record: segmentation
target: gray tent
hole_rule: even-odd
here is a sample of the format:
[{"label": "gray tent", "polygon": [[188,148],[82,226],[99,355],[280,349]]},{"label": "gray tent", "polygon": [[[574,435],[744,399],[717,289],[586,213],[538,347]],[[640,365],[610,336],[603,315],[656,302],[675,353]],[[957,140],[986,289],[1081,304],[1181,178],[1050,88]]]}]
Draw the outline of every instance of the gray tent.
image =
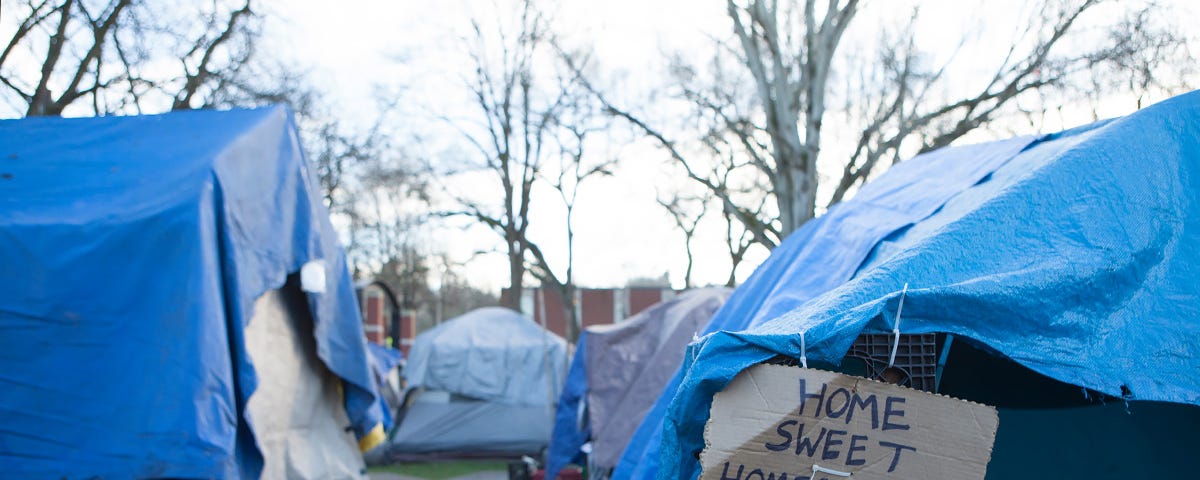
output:
[{"label": "gray tent", "polygon": [[590,439],[592,450],[590,462],[595,470],[607,471],[615,467],[627,443],[668,382],[680,366],[686,346],[709,322],[731,293],[726,287],[693,290],[657,304],[621,323],[589,327],[582,337],[559,403],[547,472],[548,479],[574,459],[581,445]]},{"label": "gray tent", "polygon": [[415,341],[404,374],[408,382],[408,403],[398,416],[394,432],[385,449],[384,457],[390,462],[445,457],[473,457],[508,458],[540,453],[549,443],[554,398],[561,387],[566,368],[567,344],[563,339],[545,330],[519,313],[504,308],[483,308],[450,320],[418,336]]}]

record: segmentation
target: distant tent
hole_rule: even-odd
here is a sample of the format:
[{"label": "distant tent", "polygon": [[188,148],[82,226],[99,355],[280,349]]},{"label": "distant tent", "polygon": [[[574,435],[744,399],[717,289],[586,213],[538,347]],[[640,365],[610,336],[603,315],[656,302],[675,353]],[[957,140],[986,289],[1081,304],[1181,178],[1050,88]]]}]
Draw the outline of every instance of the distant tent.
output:
[{"label": "distant tent", "polygon": [[549,442],[554,395],[561,387],[566,370],[567,342],[514,311],[497,307],[476,310],[450,320],[417,336],[404,371],[409,390],[409,400],[399,417],[382,455],[388,462],[445,457],[517,458],[523,455],[539,455]]},{"label": "distant tent", "polygon": [[1117,119],[1054,134],[937,150],[899,164],[846,201],[792,234],[729,300],[708,329],[716,332],[690,347],[682,371],[655,405],[666,415],[647,416],[617,469],[616,478],[695,478],[711,399],[741,370],[777,356],[799,357],[797,335],[804,331],[809,362],[839,363],[859,334],[890,332],[903,284],[909,285],[903,311],[903,333],[933,333],[955,339],[944,368],[941,392],[1000,405],[1000,428],[987,478],[1085,478],[1181,478],[1195,475],[1190,453],[1199,446],[1193,433],[1200,427],[1200,246],[1200,93],[1190,93]]},{"label": "distant tent", "polygon": [[686,346],[709,322],[732,291],[724,287],[692,290],[656,304],[621,323],[588,327],[581,336],[558,405],[545,477],[552,478],[567,464],[575,461],[581,446],[586,442],[591,442],[590,468],[594,471],[609,471],[615,466],[628,440],[681,363]]},{"label": "distant tent", "polygon": [[249,110],[176,112],[164,115],[75,119],[35,118],[0,122],[0,332],[0,472],[15,478],[351,478],[362,476],[360,448],[383,436],[375,389],[368,368],[362,327],[344,256],[300,149],[291,115],[284,107]]}]

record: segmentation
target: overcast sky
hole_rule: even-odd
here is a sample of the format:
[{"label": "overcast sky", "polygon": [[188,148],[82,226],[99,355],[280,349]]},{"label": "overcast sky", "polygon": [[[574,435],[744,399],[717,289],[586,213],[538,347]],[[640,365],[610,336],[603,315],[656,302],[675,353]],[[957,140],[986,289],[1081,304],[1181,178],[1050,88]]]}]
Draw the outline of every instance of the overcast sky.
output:
[{"label": "overcast sky", "polygon": [[[428,115],[414,122],[432,122],[434,116],[464,110],[466,93],[462,85],[464,41],[470,17],[488,15],[492,1],[382,1],[340,2],[338,9],[330,9],[328,2],[286,0],[270,4],[272,20],[268,33],[274,46],[313,66],[312,75],[321,84],[331,86],[347,107],[344,115],[370,111],[372,86],[379,83],[403,84],[414,116]],[[668,216],[655,202],[655,186],[664,174],[661,155],[648,145],[618,146],[623,161],[618,176],[585,183],[576,213],[577,278],[580,286],[623,286],[629,278],[658,277],[673,271],[672,281],[681,282],[685,260],[682,236],[673,229]],[[591,40],[598,60],[609,72],[629,72],[647,83],[660,81],[646,73],[660,71],[665,52],[709,42],[705,32],[725,27],[727,21],[720,2],[614,0],[602,2],[584,1],[560,2],[554,25],[555,30],[570,32],[571,38]],[[507,284],[506,259],[499,255],[470,257],[473,251],[499,248],[498,236],[482,228],[473,228],[470,236],[446,235],[453,241],[434,240],[460,259],[472,258],[466,273],[479,286],[495,290]],[[530,227],[549,255],[560,263],[565,256],[565,242],[562,238],[562,209],[554,194],[538,193]],[[696,270],[701,283],[723,283],[729,268],[720,244],[713,241],[705,251],[711,259]]]},{"label": "overcast sky", "polygon": [[[494,1],[367,0],[331,2],[315,0],[276,0],[269,4],[268,49],[282,52],[311,67],[314,80],[328,89],[340,105],[343,118],[369,115],[373,87],[378,84],[403,85],[406,90],[401,100],[412,107],[413,122],[430,125],[436,115],[464,111],[466,93],[462,84],[464,40],[470,17],[488,18]],[[623,162],[616,177],[598,180],[583,188],[576,216],[577,283],[584,287],[622,286],[629,278],[668,276],[679,287],[685,262],[682,234],[676,231],[665,212],[655,204],[656,187],[678,181],[664,164],[666,158],[648,143],[612,146]],[[710,35],[727,35],[730,25],[721,0],[566,0],[557,2],[554,29],[573,41],[591,43],[598,64],[629,88],[661,86],[665,52],[683,51],[706,55],[711,49]],[[968,58],[960,63],[1003,53],[1020,12],[1012,7],[1021,2],[997,2],[936,0],[920,2],[920,38],[936,62],[955,54]],[[875,31],[907,15],[913,2],[870,2],[853,25],[841,50],[857,48]],[[560,208],[556,197],[544,194],[536,196],[532,232],[554,259],[565,256]],[[719,241],[723,234],[715,224],[701,234],[707,239],[698,243],[695,277],[699,283],[723,283],[728,271],[728,257]],[[489,231],[476,227],[469,236],[438,233],[432,243],[447,248],[459,259],[467,259],[474,250],[497,248],[503,243]],[[507,284],[506,260],[500,255],[474,258],[465,271],[477,286],[497,290]],[[1174,2],[1183,25],[1200,25],[1190,3]],[[1089,121],[1091,112],[1069,112],[1060,120],[1067,126]],[[1134,108],[1130,102],[1113,102],[1103,116],[1126,114]],[[965,35],[973,42],[966,54],[954,48]],[[760,250],[748,262],[751,268],[766,256]],[[743,280],[753,269],[743,267],[738,276]],[[437,142],[453,142],[449,133]]]}]

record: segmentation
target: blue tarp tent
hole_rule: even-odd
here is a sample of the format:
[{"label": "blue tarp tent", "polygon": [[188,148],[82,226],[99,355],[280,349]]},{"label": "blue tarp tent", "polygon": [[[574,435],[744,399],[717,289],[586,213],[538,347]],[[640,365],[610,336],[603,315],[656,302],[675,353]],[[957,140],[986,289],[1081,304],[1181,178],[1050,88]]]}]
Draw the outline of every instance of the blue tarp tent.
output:
[{"label": "blue tarp tent", "polygon": [[[1197,427],[1196,405],[1200,405],[1200,251],[1193,246],[1200,244],[1200,93],[1190,93],[1124,117],[1058,133],[934,151],[899,164],[847,201],[792,234],[730,299],[714,320],[710,334],[691,345],[680,374],[639,430],[616,472],[615,478],[695,478],[711,397],[744,368],[780,355],[799,357],[803,331],[809,359],[837,364],[860,333],[890,332],[902,286],[909,283],[901,329],[906,333],[941,332],[955,335],[1052,381],[1119,398],[1190,405],[1174,423]],[[1002,412],[997,454],[1006,423]]]},{"label": "blue tarp tent", "polygon": [[689,291],[658,303],[620,323],[588,327],[580,336],[572,363],[558,402],[547,462],[546,477],[552,478],[569,463],[579,462],[580,448],[587,442],[592,442],[588,465],[593,473],[611,471],[632,434],[681,363],[686,346],[709,322],[731,292],[726,288],[704,288]]},{"label": "blue tarp tent", "polygon": [[255,390],[277,379],[257,375],[267,358],[251,361],[246,338],[259,299],[291,282],[305,289],[297,305],[311,314],[310,331],[295,338],[315,343],[315,357],[334,377],[347,422],[358,439],[377,438],[381,419],[367,361],[359,311],[342,252],[297,141],[293,119],[284,107],[251,110],[178,112],[153,116],[85,118],[32,118],[0,122],[0,332],[0,472],[15,478],[257,478],[263,467],[263,439],[246,409]]}]

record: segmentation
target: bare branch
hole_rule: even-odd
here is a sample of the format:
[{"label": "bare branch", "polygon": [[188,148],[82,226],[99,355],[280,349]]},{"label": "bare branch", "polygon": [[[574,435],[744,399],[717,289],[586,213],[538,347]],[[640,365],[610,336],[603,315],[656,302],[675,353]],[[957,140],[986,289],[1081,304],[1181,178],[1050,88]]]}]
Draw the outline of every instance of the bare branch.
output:
[{"label": "bare branch", "polygon": [[[24,18],[0,54],[0,67],[2,67],[13,50],[35,26],[39,25],[51,15],[66,6],[62,6],[42,12],[43,8],[49,4],[50,0],[44,0],[36,5],[31,5],[31,9],[29,15]],[[10,83],[6,76],[0,76],[6,85],[8,85],[24,97],[31,98],[33,94],[28,94],[24,93]]]},{"label": "bare branch", "polygon": [[[174,110],[191,108],[191,101],[200,88],[209,78],[212,74],[211,65],[215,52],[233,37],[235,33],[241,18],[252,16],[251,2],[247,0],[241,8],[231,13],[224,27],[214,39],[208,42],[198,64],[192,72],[188,72],[185,65],[186,80],[182,89],[176,96],[172,108]],[[205,42],[197,42],[195,49]]]}]

